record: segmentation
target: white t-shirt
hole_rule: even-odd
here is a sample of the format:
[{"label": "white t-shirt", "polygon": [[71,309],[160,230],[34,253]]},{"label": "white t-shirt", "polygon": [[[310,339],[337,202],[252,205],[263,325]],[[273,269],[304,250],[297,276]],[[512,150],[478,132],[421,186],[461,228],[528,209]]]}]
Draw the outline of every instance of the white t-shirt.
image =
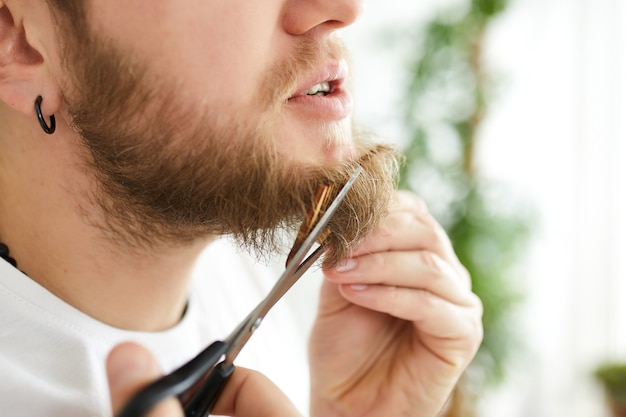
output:
[{"label": "white t-shirt", "polygon": [[[273,269],[256,263],[246,255],[239,253],[224,239],[211,244],[199,260],[189,294],[188,308],[181,322],[167,331],[150,333],[124,331],[99,322],[62,301],[0,258],[0,416],[65,417],[111,416],[104,360],[111,348],[122,341],[136,341],[152,351],[165,371],[170,371],[191,358],[213,341],[227,336],[232,330],[270,290],[278,275]],[[306,363],[306,342],[307,326],[298,324],[288,302],[281,300],[269,314],[236,360],[236,365],[254,368],[266,374],[286,393],[305,415],[308,408],[308,371]]]}]

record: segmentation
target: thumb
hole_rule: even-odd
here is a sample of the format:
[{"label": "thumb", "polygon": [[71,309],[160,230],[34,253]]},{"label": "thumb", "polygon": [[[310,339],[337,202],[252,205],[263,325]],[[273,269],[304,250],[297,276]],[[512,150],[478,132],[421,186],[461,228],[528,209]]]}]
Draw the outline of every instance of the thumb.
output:
[{"label": "thumb", "polygon": [[[141,346],[134,343],[124,343],[117,346],[109,353],[106,366],[112,405],[114,415],[120,412],[126,403],[142,388],[160,376],[161,372],[156,361],[149,351]],[[149,413],[149,417],[182,417],[183,413],[178,401],[172,398],[162,402]]]},{"label": "thumb", "polygon": [[245,368],[237,367],[216,404],[214,411],[215,415],[226,415],[236,417],[301,417],[301,415],[283,392],[261,373]]}]

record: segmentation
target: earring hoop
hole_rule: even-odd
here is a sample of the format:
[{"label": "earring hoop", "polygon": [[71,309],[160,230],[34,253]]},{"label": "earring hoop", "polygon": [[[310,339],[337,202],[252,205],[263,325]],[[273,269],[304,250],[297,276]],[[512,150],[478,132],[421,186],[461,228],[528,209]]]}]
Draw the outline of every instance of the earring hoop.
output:
[{"label": "earring hoop", "polygon": [[55,116],[53,115],[50,116],[50,125],[47,124],[42,113],[41,106],[42,100],[43,100],[42,96],[38,96],[36,100],[34,106],[38,121],[41,127],[44,132],[51,135],[55,132],[56,126]]}]

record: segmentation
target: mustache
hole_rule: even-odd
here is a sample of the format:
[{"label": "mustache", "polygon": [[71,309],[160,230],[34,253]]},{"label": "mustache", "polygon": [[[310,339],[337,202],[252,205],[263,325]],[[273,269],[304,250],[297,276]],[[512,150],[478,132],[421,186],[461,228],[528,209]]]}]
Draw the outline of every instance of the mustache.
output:
[{"label": "mustache", "polygon": [[326,62],[330,60],[344,60],[349,61],[348,49],[340,38],[331,37],[325,40],[306,38],[300,40],[294,47],[294,51],[282,59],[272,64],[261,82],[266,90],[262,96],[266,97],[265,105],[269,107],[282,104],[288,100],[298,87],[306,78],[308,74],[317,69]]}]

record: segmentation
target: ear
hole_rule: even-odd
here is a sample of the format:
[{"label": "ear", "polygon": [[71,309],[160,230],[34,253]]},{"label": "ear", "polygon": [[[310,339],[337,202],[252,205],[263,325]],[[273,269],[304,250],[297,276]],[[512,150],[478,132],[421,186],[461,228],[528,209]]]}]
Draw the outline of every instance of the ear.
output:
[{"label": "ear", "polygon": [[[43,96],[42,112],[46,115],[54,114],[61,106],[61,93],[57,83],[52,75],[50,64],[43,56],[47,56],[43,51],[45,43],[41,41],[47,28],[54,33],[51,18],[46,25],[44,15],[50,12],[42,6],[46,2],[11,2],[0,0],[0,99],[14,109],[29,116],[34,116],[34,102],[39,95]],[[48,38],[54,39],[55,35]]]}]

